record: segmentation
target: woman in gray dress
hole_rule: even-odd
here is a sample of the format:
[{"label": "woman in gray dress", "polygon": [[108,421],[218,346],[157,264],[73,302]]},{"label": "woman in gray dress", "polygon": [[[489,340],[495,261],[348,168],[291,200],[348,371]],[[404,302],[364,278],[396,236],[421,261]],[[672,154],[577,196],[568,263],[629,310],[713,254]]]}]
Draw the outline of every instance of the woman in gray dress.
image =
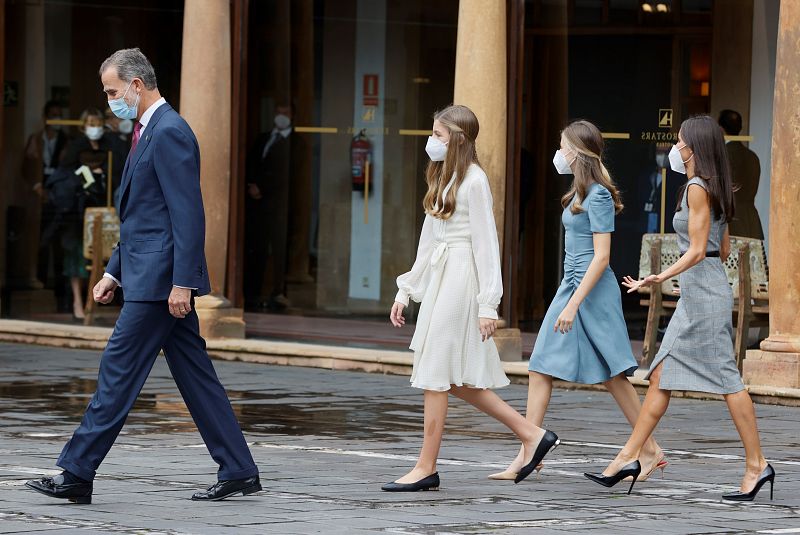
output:
[{"label": "woman in gray dress", "polygon": [[666,411],[672,389],[707,392],[723,395],[745,449],[746,467],[739,491],[722,496],[726,500],[752,501],[762,486],[769,481],[771,498],[775,472],[762,455],[753,404],[743,384],[735,362],[732,341],[732,317],[733,297],[722,262],[731,251],[727,223],[735,216],[731,174],[722,132],[711,116],[697,116],[684,121],[669,157],[672,170],[691,177],[679,195],[681,201],[672,221],[683,253],[679,260],[659,274],[652,274],[640,281],[626,276],[623,283],[631,293],[642,287],[653,286],[680,274],[681,298],[648,374],[650,384],[641,412],[631,435],[624,447],[602,474],[584,474],[588,478],[609,488],[629,476],[633,479],[629,492],[641,471],[639,457],[643,446]]}]

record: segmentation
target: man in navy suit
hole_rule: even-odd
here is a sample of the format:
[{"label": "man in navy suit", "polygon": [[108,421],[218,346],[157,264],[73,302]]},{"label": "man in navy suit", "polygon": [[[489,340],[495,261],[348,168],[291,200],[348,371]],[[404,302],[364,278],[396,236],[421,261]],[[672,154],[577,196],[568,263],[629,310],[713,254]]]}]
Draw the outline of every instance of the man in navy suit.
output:
[{"label": "man in navy suit", "polygon": [[124,287],[125,303],[102,357],[96,390],[80,424],[56,463],[64,470],[60,475],[27,482],[27,486],[46,495],[79,503],[91,503],[94,474],[117,437],[160,351],[163,349],[171,373],[213,459],[219,464],[218,481],[205,491],[195,493],[192,500],[219,500],[237,494],[247,495],[261,490],[259,475],[225,391],[218,380],[199,331],[199,324],[192,298],[211,292],[204,253],[205,221],[200,185],[200,160],[198,143],[188,123],[160,97],[152,65],[139,49],[122,49],[113,54],[101,66],[100,77],[111,108],[118,117],[137,120],[130,152],[123,171],[120,208],[121,236],[101,281],[92,289],[95,301],[109,303],[117,286]]}]

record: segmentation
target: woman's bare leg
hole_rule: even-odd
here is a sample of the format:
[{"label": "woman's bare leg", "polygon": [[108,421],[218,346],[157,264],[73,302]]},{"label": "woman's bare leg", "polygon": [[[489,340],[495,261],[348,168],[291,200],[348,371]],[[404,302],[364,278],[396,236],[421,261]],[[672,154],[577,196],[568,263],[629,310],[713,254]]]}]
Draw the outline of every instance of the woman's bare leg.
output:
[{"label": "woman's bare leg", "polygon": [[746,390],[724,396],[730,413],[745,449],[746,461],[746,469],[740,487],[740,492],[750,492],[754,487],[759,476],[768,464],[763,455],[761,448],[754,406],[750,397]]},{"label": "woman's bare leg", "polygon": [[[542,374],[538,372],[529,372],[529,383],[526,414],[526,419],[535,425],[541,427],[551,398],[553,380],[551,376]],[[524,464],[524,448],[521,444],[518,454],[508,467],[502,472],[488,476],[493,479],[513,479]]]},{"label": "woman's bare leg", "polygon": [[78,277],[71,277],[70,281],[73,297],[73,313],[77,318],[82,319],[85,317],[82,289],[82,279]]},{"label": "woman's bare leg", "polygon": [[414,483],[436,472],[436,464],[442,440],[448,405],[448,392],[424,390],[424,432],[423,443],[417,463],[411,471],[396,481],[398,483]]},{"label": "woman's bare leg", "polygon": [[471,404],[483,412],[499,421],[508,427],[523,442],[524,454],[523,465],[529,463],[533,458],[536,448],[544,434],[543,429],[527,420],[494,392],[490,390],[452,385],[450,392],[457,397]]},{"label": "woman's bare leg", "polygon": [[[626,418],[632,427],[634,427],[639,416],[642,407],[637,391],[624,374],[620,374],[603,383],[604,385],[614,398]],[[642,474],[649,474],[655,469],[658,462],[662,460],[663,456],[663,452],[651,435],[644,444],[641,450],[639,459],[642,465]]]},{"label": "woman's bare leg", "polygon": [[659,386],[661,372],[664,364],[660,363],[651,374],[649,387],[643,404],[632,433],[625,445],[615,458],[602,473],[607,476],[615,474],[621,470],[624,466],[633,461],[639,459],[642,450],[668,408],[671,392],[667,390],[662,390]]}]

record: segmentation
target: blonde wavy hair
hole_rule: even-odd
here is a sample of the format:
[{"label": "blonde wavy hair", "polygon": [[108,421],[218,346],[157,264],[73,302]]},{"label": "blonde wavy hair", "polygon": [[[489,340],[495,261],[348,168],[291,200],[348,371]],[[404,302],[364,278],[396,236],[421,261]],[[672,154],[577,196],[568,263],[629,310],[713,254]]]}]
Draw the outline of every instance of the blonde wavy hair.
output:
[{"label": "blonde wavy hair", "polygon": [[571,122],[561,133],[561,140],[570,153],[565,155],[568,161],[575,160],[573,168],[574,178],[570,189],[561,199],[562,207],[567,208],[574,196],[575,200],[570,211],[575,214],[585,211],[581,203],[586,197],[588,188],[592,182],[597,182],[606,188],[610,193],[615,206],[615,212],[620,213],[624,207],[618,190],[602,160],[604,143],[600,130],[593,123],[583,120]]},{"label": "blonde wavy hair", "polygon": [[[441,123],[450,133],[447,153],[444,161],[429,162],[425,171],[428,190],[423,200],[423,206],[427,214],[443,220],[449,219],[454,213],[456,206],[456,194],[467,173],[468,168],[473,163],[480,166],[478,159],[475,142],[479,131],[479,124],[476,116],[468,107],[461,105],[451,105],[435,113],[433,118]],[[455,181],[445,196],[444,190],[455,174]]]}]

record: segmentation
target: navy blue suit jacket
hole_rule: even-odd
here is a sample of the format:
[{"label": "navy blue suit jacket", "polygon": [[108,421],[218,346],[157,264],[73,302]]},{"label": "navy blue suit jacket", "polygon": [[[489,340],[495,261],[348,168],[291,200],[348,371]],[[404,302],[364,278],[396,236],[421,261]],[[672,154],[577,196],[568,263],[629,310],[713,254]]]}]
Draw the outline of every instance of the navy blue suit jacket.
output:
[{"label": "navy blue suit jacket", "polygon": [[137,145],[126,161],[120,188],[120,240],[105,271],[121,282],[127,301],[159,301],[168,299],[173,286],[197,288],[197,296],[211,292],[204,251],[205,231],[205,218],[200,186],[200,158],[198,142],[186,121],[169,104],[163,104],[156,110],[145,128]]}]

